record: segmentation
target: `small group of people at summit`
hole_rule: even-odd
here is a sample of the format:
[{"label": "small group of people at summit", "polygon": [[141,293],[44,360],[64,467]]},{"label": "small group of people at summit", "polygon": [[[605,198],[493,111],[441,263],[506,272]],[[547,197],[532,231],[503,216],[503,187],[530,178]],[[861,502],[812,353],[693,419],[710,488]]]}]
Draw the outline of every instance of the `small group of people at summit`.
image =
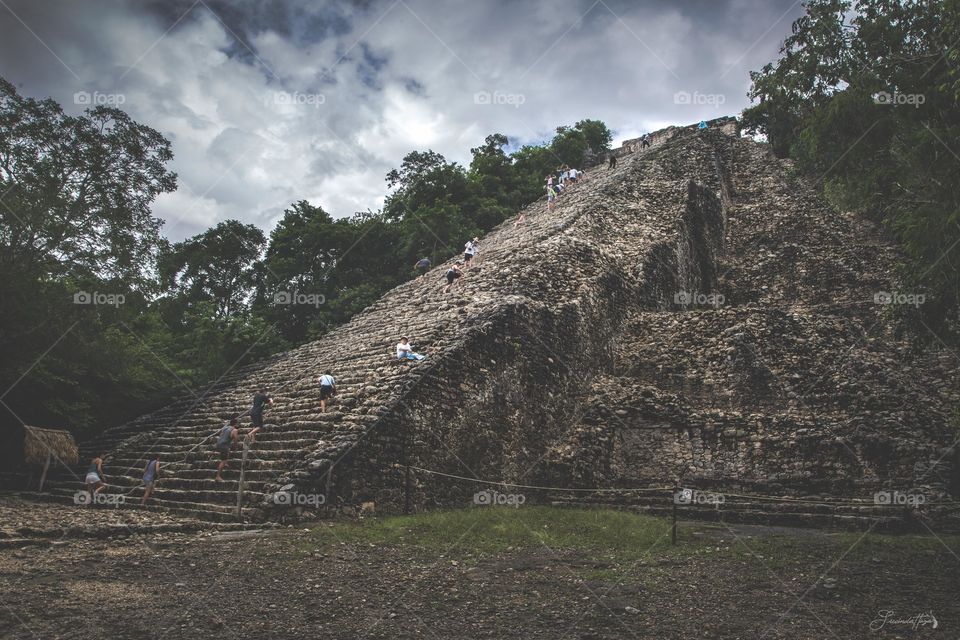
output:
[{"label": "small group of people at summit", "polygon": [[[575,168],[571,168],[567,165],[563,165],[545,177],[547,197],[548,210],[552,211],[555,206],[555,200],[561,196],[569,187],[578,182],[586,179],[586,174],[582,171]],[[523,222],[523,217],[522,213],[514,225],[517,226]]]}]

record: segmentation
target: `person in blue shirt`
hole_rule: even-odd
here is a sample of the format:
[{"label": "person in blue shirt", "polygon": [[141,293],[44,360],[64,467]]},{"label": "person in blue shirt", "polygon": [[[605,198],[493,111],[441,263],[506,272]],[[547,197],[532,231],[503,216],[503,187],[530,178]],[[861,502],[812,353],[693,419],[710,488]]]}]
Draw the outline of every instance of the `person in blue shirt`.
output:
[{"label": "person in blue shirt", "polygon": [[431,262],[428,257],[424,257],[419,260],[414,266],[415,270],[419,273],[420,277],[424,276],[431,268]]}]

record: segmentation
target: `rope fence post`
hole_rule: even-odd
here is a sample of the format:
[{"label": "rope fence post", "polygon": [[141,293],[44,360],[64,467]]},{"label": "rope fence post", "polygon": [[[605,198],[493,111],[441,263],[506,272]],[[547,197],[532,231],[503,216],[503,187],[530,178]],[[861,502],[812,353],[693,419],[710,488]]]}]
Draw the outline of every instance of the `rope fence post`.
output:
[{"label": "rope fence post", "polygon": [[236,513],[238,520],[242,521],[242,505],[244,489],[245,467],[248,451],[248,444],[244,440],[241,461],[240,477],[238,485],[237,500],[237,508]]},{"label": "rope fence post", "polygon": [[677,541],[677,510],[676,489],[670,496],[672,505],[671,512],[671,545],[676,547]]},{"label": "rope fence post", "polygon": [[404,490],[405,498],[404,513],[408,515],[412,512],[412,503],[411,490],[412,478],[410,465],[407,463],[405,471],[405,492]]},{"label": "rope fence post", "polygon": [[45,462],[42,473],[40,478],[38,491],[42,492],[43,488],[48,472],[50,466],[51,458],[51,453],[48,449],[46,456]]}]

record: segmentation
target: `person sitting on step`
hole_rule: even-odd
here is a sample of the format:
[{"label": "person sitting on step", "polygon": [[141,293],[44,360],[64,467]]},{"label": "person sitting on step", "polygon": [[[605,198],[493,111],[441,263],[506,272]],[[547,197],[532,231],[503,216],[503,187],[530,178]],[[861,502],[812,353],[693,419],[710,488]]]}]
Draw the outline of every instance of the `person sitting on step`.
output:
[{"label": "person sitting on step", "polygon": [[318,378],[318,380],[320,387],[320,397],[321,413],[325,413],[326,405],[327,400],[332,398],[332,396],[336,394],[336,381],[329,370]]},{"label": "person sitting on step", "polygon": [[426,356],[414,352],[407,338],[408,337],[401,337],[399,342],[396,347],[396,355],[399,360],[423,360]]},{"label": "person sitting on step", "polygon": [[231,450],[238,439],[239,431],[237,418],[231,418],[231,420],[221,428],[215,448],[220,457],[220,461],[218,465],[215,480],[219,482],[223,480],[221,475],[223,470],[226,468]]}]

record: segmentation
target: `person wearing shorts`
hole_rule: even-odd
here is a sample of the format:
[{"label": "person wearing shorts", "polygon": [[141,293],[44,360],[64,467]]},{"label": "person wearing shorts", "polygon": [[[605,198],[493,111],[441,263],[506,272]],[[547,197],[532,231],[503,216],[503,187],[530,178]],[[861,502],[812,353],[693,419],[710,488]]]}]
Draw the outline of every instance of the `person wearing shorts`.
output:
[{"label": "person wearing shorts", "polygon": [[84,480],[85,484],[86,490],[90,496],[89,506],[94,502],[94,497],[104,490],[107,486],[103,479],[104,475],[102,470],[104,454],[101,454],[92,459]]},{"label": "person wearing shorts", "polygon": [[474,256],[476,252],[476,247],[473,240],[469,240],[465,245],[464,256],[463,260],[465,265],[469,265]]},{"label": "person wearing shorts", "polygon": [[254,395],[251,408],[249,413],[253,427],[247,434],[247,438],[251,443],[255,442],[256,435],[263,427],[263,411],[265,405],[273,406],[273,399],[267,395],[259,388]]},{"label": "person wearing shorts", "polygon": [[156,454],[152,459],[148,461],[144,470],[143,480],[144,486],[144,494],[141,501],[141,506],[145,506],[147,501],[152,493],[160,471],[159,454]]},{"label": "person wearing shorts", "polygon": [[449,268],[446,273],[447,284],[445,292],[450,292],[456,280],[462,276],[462,273],[460,267],[463,263],[459,261],[457,263]]},{"label": "person wearing shorts", "polygon": [[221,475],[224,468],[226,468],[231,451],[238,438],[238,422],[236,418],[232,418],[228,424],[224,425],[221,429],[216,443],[215,448],[220,457],[215,478],[218,482],[223,480]]},{"label": "person wearing shorts", "polygon": [[321,412],[325,414],[326,405],[326,401],[336,394],[336,382],[328,369],[318,380],[320,387],[320,396]]}]

